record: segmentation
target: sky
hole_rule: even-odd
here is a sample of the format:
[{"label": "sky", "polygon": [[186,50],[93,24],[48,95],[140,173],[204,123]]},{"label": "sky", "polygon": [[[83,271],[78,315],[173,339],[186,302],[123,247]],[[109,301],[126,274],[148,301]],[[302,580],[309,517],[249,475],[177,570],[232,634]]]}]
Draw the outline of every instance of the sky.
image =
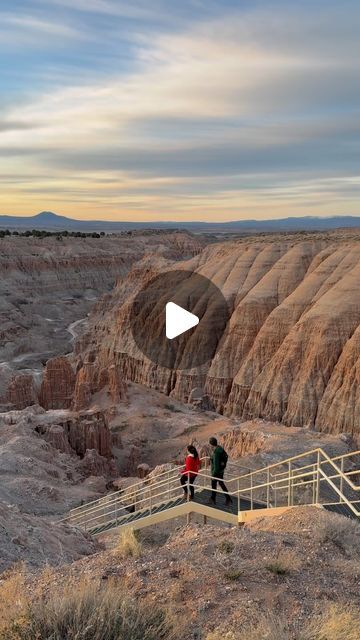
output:
[{"label": "sky", "polygon": [[358,0],[277,0],[0,0],[0,214],[32,215],[45,209],[80,219],[141,220],[210,220],[265,219],[304,215],[360,215],[360,4]]}]

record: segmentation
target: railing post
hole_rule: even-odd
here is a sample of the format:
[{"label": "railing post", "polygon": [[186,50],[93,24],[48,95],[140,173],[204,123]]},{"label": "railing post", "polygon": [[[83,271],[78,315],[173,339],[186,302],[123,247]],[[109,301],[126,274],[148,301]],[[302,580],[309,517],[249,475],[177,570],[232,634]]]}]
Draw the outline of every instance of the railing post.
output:
[{"label": "railing post", "polygon": [[250,502],[251,510],[253,510],[253,475],[251,472],[250,479]]},{"label": "railing post", "polygon": [[[187,480],[187,503],[189,503],[190,497],[190,477],[188,473]],[[190,524],[190,514],[188,511],[187,516],[187,524]]]},{"label": "railing post", "polygon": [[270,506],[270,470],[268,467],[267,472],[267,508],[271,507]]},{"label": "railing post", "polygon": [[152,488],[150,485],[150,516],[152,513]]},{"label": "railing post", "polygon": [[[340,490],[342,494],[343,494],[344,481],[343,483],[344,478],[343,473],[344,475],[344,459],[342,456],[341,460],[341,464],[340,468],[341,470],[340,483]],[[344,501],[342,497],[340,497],[340,502],[342,502]]]},{"label": "railing post", "polygon": [[315,504],[316,504],[316,464],[314,464],[313,467],[313,496],[312,503]]},{"label": "railing post", "polygon": [[317,456],[317,470],[316,489],[316,504],[320,504],[320,451],[318,451]]},{"label": "railing post", "polygon": [[237,481],[237,485],[238,499],[238,511],[239,513],[241,509],[240,492],[240,481],[238,477]]},{"label": "railing post", "polygon": [[288,506],[292,506],[292,465],[291,461],[289,461],[288,466]]}]

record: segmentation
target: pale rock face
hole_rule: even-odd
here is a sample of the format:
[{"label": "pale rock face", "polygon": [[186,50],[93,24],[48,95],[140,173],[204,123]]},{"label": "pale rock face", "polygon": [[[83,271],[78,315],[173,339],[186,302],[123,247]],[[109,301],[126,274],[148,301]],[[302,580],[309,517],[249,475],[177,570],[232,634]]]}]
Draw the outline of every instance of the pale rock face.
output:
[{"label": "pale rock face", "polygon": [[[99,372],[115,365],[120,380],[137,382],[189,402],[193,388],[201,387],[216,410],[227,415],[250,419],[258,417],[288,425],[313,428],[332,433],[346,432],[356,438],[360,437],[360,397],[359,393],[360,365],[360,242],[328,236],[313,240],[241,241],[208,246],[198,255],[182,264],[182,268],[195,270],[214,281],[228,300],[231,316],[226,330],[217,345],[211,361],[198,370],[170,372],[146,360],[134,344],[129,325],[129,312],[134,294],[153,274],[152,269],[138,267],[119,283],[103,309],[100,304],[90,322],[79,361],[86,362],[87,352],[92,352],[92,366]],[[84,375],[79,371],[76,384],[80,385]],[[191,348],[197,348],[195,338]],[[200,322],[196,331],[202,331]]]}]

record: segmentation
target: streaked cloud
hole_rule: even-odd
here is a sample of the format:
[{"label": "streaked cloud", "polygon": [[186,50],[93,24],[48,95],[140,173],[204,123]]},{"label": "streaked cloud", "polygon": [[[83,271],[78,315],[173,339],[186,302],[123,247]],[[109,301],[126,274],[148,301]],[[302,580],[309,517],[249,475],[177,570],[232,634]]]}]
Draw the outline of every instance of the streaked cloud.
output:
[{"label": "streaked cloud", "polygon": [[[4,184],[2,211],[30,213],[38,208],[51,208],[67,214],[116,217],[161,218],[177,217],[226,218],[300,214],[359,213],[358,164],[360,140],[360,106],[359,45],[360,7],[355,1],[329,2],[325,14],[320,0],[291,6],[284,2],[260,2],[252,7],[232,2],[203,4],[188,2],[183,6],[180,25],[168,17],[155,20],[170,3],[114,2],[107,0],[48,1],[45,16],[39,17],[40,0],[32,0],[34,15],[5,12],[10,26],[33,33],[44,31],[46,38],[74,41],[74,68],[68,76],[63,61],[53,60],[53,72],[59,74],[58,86],[33,69],[34,89],[29,79],[21,88],[21,98],[8,98],[0,112],[0,167],[5,174],[21,180]],[[93,81],[89,81],[94,48],[99,52],[99,39],[110,34],[94,66]],[[129,22],[128,40],[124,41],[124,20]],[[83,43],[75,38],[80,29],[84,37]],[[82,29],[78,14],[87,16]],[[116,30],[120,41],[116,48]]]}]

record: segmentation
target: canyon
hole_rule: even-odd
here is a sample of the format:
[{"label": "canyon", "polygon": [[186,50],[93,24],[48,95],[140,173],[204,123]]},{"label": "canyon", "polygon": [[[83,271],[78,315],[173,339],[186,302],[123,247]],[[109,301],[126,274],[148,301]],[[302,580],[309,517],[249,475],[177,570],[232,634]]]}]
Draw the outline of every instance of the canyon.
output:
[{"label": "canyon", "polygon": [[[360,273],[360,239],[356,233],[266,235],[215,242],[183,232],[162,233],[142,232],[98,239],[2,238],[2,301],[0,403],[0,519],[4,529],[14,533],[0,540],[5,569],[19,556],[36,568],[45,561],[54,564],[70,562],[99,549],[85,534],[58,522],[71,507],[105,495],[113,489],[125,490],[133,481],[162,469],[164,463],[181,464],[189,440],[205,455],[209,438],[214,433],[222,440],[232,459],[245,468],[257,468],[319,446],[333,456],[351,450],[359,437],[360,311],[358,285]],[[172,371],[147,360],[135,345],[129,320],[134,296],[154,275],[178,268],[195,271],[212,280],[225,295],[231,318],[208,363],[196,369]],[[201,338],[195,333],[188,348],[201,348]],[[61,559],[56,547],[63,546]]]},{"label": "canyon", "polygon": [[[317,430],[335,434],[346,433],[358,440],[360,433],[360,245],[358,232],[341,234],[313,234],[274,238],[257,237],[208,245],[193,257],[181,262],[181,268],[196,272],[210,279],[220,288],[228,303],[231,317],[209,363],[197,369],[174,372],[150,362],[139,351],[133,340],[130,323],[131,305],[138,290],[155,274],[169,269],[169,264],[135,265],[117,284],[113,292],[95,306],[86,330],[76,345],[71,361],[75,377],[73,404],[83,409],[101,389],[109,388],[109,370],[116,381],[140,383],[187,403],[195,387],[201,389],[212,407],[220,414],[245,419],[261,418],[286,425]],[[201,348],[201,322],[186,348]],[[179,262],[170,267],[179,269]]]},{"label": "canyon", "polygon": [[195,255],[203,246],[203,239],[184,232],[161,232],[143,230],[99,238],[49,237],[45,238],[13,236],[0,238],[0,409],[23,408],[33,403],[37,396],[41,382],[44,365],[51,357],[71,352],[76,338],[86,326],[88,313],[98,298],[111,291],[118,278],[124,277],[135,262],[148,261],[153,254],[159,263]]}]

